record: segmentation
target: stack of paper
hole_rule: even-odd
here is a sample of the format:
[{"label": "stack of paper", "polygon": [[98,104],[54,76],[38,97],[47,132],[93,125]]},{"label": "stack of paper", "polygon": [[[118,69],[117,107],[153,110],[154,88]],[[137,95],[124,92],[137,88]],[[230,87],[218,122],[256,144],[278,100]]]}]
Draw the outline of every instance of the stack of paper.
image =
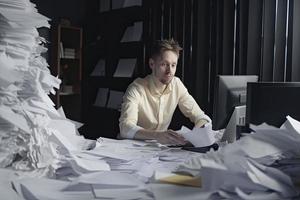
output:
[{"label": "stack of paper", "polygon": [[300,161],[299,156],[300,149],[299,145],[300,139],[300,123],[288,116],[287,120],[280,129],[264,125],[260,126],[250,126],[255,132],[243,137],[235,143],[229,144],[220,149],[216,152],[213,151],[194,157],[184,164],[178,167],[178,171],[184,171],[193,175],[201,177],[203,189],[205,191],[217,191],[213,193],[221,198],[240,199],[282,199],[295,197],[300,194],[299,190],[295,187],[300,181],[299,170],[300,172]]},{"label": "stack of paper", "polygon": [[[95,141],[88,141],[78,134],[77,128],[82,125],[67,119],[62,110],[55,110],[54,104],[48,96],[50,93],[55,94],[54,88],[58,89],[61,81],[57,78],[51,75],[46,61],[40,54],[48,50],[44,47],[45,39],[40,37],[37,30],[38,27],[49,27],[48,21],[49,19],[39,14],[34,5],[27,0],[0,0],[0,83],[0,167],[12,167],[13,169],[30,171],[35,170],[39,172],[41,176],[55,176],[55,173],[58,168],[67,169],[67,173],[74,171],[78,174],[85,172],[103,170],[110,170],[105,161],[94,164],[96,159],[89,159],[78,156],[73,152],[78,152],[84,149],[89,149],[95,147]],[[93,164],[92,168],[89,164]]]},{"label": "stack of paper", "polygon": [[39,36],[36,28],[41,27],[49,27],[47,18],[37,13],[36,6],[28,1],[2,1],[0,3],[0,32],[1,36],[0,43],[0,69],[1,73],[0,78],[0,103],[0,122],[1,126],[0,133],[0,167],[11,166],[16,169],[26,170],[40,168],[51,173],[51,166],[57,157],[56,153],[47,140],[50,133],[44,128],[49,121],[50,116],[58,116],[53,104],[48,95],[50,92],[54,93],[53,88],[59,88],[60,80],[50,74],[47,63],[41,54],[47,50],[43,45],[45,40]]}]

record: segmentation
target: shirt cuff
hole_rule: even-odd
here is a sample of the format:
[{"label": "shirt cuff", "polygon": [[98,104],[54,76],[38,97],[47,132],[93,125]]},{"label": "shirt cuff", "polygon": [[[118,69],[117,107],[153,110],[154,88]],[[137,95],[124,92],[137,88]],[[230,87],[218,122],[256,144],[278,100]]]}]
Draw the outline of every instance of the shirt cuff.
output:
[{"label": "shirt cuff", "polygon": [[206,115],[201,116],[198,120],[197,119],[195,125],[202,126],[208,123],[211,124],[212,122],[210,118]]}]

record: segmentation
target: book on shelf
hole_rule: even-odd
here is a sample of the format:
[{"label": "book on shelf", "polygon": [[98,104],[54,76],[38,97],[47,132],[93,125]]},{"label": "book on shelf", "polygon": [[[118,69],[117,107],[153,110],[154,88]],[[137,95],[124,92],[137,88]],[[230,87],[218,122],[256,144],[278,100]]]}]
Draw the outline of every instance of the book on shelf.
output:
[{"label": "book on shelf", "polygon": [[73,48],[64,48],[64,51],[68,53],[75,53],[75,49]]},{"label": "book on shelf", "polygon": [[65,48],[64,51],[64,58],[69,58],[74,59],[76,56],[75,49],[71,48]]}]

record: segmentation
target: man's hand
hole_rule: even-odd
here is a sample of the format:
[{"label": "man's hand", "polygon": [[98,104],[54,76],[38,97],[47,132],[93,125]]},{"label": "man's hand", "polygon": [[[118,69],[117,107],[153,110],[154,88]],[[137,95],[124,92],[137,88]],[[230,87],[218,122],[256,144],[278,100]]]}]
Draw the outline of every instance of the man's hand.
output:
[{"label": "man's hand", "polygon": [[157,132],[156,134],[156,138],[157,142],[158,142],[162,144],[181,145],[183,145],[187,143],[187,142],[184,137],[180,135],[176,132],[172,130],[166,130],[168,131]]}]

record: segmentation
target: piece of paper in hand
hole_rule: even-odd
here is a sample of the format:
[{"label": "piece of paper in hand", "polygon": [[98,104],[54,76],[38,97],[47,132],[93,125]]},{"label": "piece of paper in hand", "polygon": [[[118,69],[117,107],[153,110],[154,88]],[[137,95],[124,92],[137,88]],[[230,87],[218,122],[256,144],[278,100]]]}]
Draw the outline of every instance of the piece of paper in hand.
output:
[{"label": "piece of paper in hand", "polygon": [[183,133],[178,132],[184,137],[184,138],[190,142],[196,147],[200,147],[209,146],[215,143],[216,141],[214,134],[214,131],[213,131],[211,126],[209,125],[206,126],[202,128],[194,127],[192,131]]}]

